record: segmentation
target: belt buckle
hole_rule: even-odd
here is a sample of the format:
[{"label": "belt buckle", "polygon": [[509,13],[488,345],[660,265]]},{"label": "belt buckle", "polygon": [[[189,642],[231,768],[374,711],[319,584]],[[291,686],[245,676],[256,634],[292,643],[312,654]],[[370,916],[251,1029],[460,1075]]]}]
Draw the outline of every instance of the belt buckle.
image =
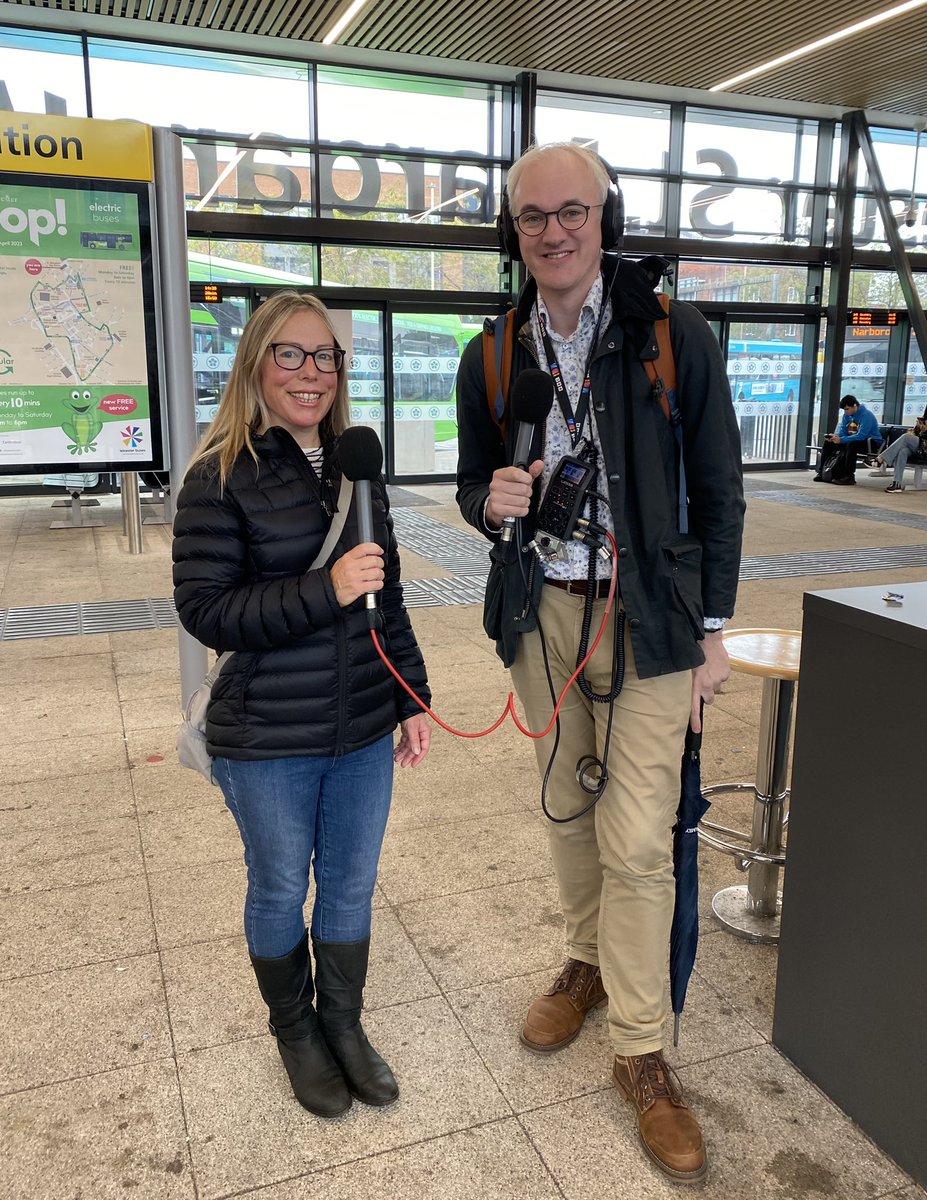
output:
[{"label": "belt buckle", "polygon": [[567,579],[567,593],[573,595],[585,596],[586,592],[586,582],[581,580]]}]

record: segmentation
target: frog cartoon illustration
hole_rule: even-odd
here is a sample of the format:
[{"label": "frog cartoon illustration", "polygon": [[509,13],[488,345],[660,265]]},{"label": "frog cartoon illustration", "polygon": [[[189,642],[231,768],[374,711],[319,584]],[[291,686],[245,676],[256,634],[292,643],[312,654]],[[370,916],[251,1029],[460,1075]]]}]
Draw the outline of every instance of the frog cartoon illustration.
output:
[{"label": "frog cartoon illustration", "polygon": [[69,399],[65,399],[63,403],[74,414],[71,419],[63,423],[61,428],[72,441],[67,448],[72,455],[80,455],[97,452],[96,440],[103,427],[102,421],[93,409],[94,405],[92,394],[89,390],[73,390]]}]

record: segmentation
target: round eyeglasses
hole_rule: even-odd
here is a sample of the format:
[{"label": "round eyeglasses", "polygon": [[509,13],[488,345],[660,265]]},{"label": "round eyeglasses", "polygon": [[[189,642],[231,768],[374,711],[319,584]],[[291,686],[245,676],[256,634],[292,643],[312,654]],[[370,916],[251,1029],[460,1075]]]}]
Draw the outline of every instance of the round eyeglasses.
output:
[{"label": "round eyeglasses", "polygon": [[276,365],[287,370],[299,370],[308,358],[312,359],[317,370],[323,373],[335,373],[340,370],[344,362],[345,352],[338,347],[324,347],[310,352],[297,345],[286,343],[271,343],[270,348]]},{"label": "round eyeglasses", "polygon": [[528,210],[513,218],[519,231],[528,236],[539,236],[547,228],[549,217],[555,216],[561,227],[569,231],[578,230],[586,224],[590,209],[604,207],[604,202],[593,205],[574,203],[567,204],[556,210],[546,211]]}]

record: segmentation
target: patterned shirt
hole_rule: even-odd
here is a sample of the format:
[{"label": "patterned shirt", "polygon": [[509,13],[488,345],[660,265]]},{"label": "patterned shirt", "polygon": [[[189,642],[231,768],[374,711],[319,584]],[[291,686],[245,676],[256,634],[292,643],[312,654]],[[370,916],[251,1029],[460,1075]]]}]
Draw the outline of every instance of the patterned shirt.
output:
[{"label": "patterned shirt", "polygon": [[[586,365],[591,356],[599,309],[603,302],[603,277],[599,272],[584,301],[577,327],[569,337],[563,337],[552,328],[547,308],[539,293],[531,315],[531,326],[540,365],[549,372],[549,366],[542,336],[542,321],[556,358],[567,395],[575,413],[584,379]],[[574,452],[568,427],[555,392],[555,400],[546,424],[542,489],[546,489],[555,468],[563,456]],[[588,574],[589,548],[572,539],[565,547],[567,557],[544,564],[545,575],[552,578],[585,580]],[[581,435],[593,441],[597,454],[597,481],[591,486],[603,494],[607,494],[604,460],[594,416],[593,399],[591,394]],[[613,521],[610,511],[600,501],[597,522],[614,535]],[[610,298],[605,296],[604,307],[598,326],[600,336],[610,324],[612,310]],[[607,563],[596,557],[596,578],[608,579],[612,572],[611,558]],[[589,503],[587,499],[582,515],[589,517]]]}]

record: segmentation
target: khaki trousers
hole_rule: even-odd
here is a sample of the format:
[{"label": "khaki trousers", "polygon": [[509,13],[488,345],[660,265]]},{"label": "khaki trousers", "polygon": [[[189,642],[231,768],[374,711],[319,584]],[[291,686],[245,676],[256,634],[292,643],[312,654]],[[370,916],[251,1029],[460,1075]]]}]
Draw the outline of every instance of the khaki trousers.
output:
[{"label": "khaki trousers", "polygon": [[[607,787],[593,810],[573,822],[549,825],[550,847],[563,908],[569,957],[600,966],[609,1001],[607,1022],[615,1053],[634,1056],[662,1048],[669,943],[674,903],[671,832],[680,795],[680,768],[691,697],[691,671],[642,680],[637,677],[629,635],[626,630],[624,686],[616,702],[610,742]],[[582,810],[592,798],[576,781],[576,762],[586,754],[603,758],[609,704],[590,702],[574,684],[560,711],[561,737],[548,784],[548,808],[558,818]],[[556,696],[575,669],[585,599],[546,585],[541,596],[540,617]],[[545,729],[553,710],[538,633],[523,635],[510,675],[532,731]],[[610,687],[615,619],[613,611],[609,627],[585,673],[595,692],[605,692]],[[534,742],[541,775],[546,771],[554,745],[554,733]],[[589,642],[593,642],[605,609],[605,600],[596,600]]]}]

